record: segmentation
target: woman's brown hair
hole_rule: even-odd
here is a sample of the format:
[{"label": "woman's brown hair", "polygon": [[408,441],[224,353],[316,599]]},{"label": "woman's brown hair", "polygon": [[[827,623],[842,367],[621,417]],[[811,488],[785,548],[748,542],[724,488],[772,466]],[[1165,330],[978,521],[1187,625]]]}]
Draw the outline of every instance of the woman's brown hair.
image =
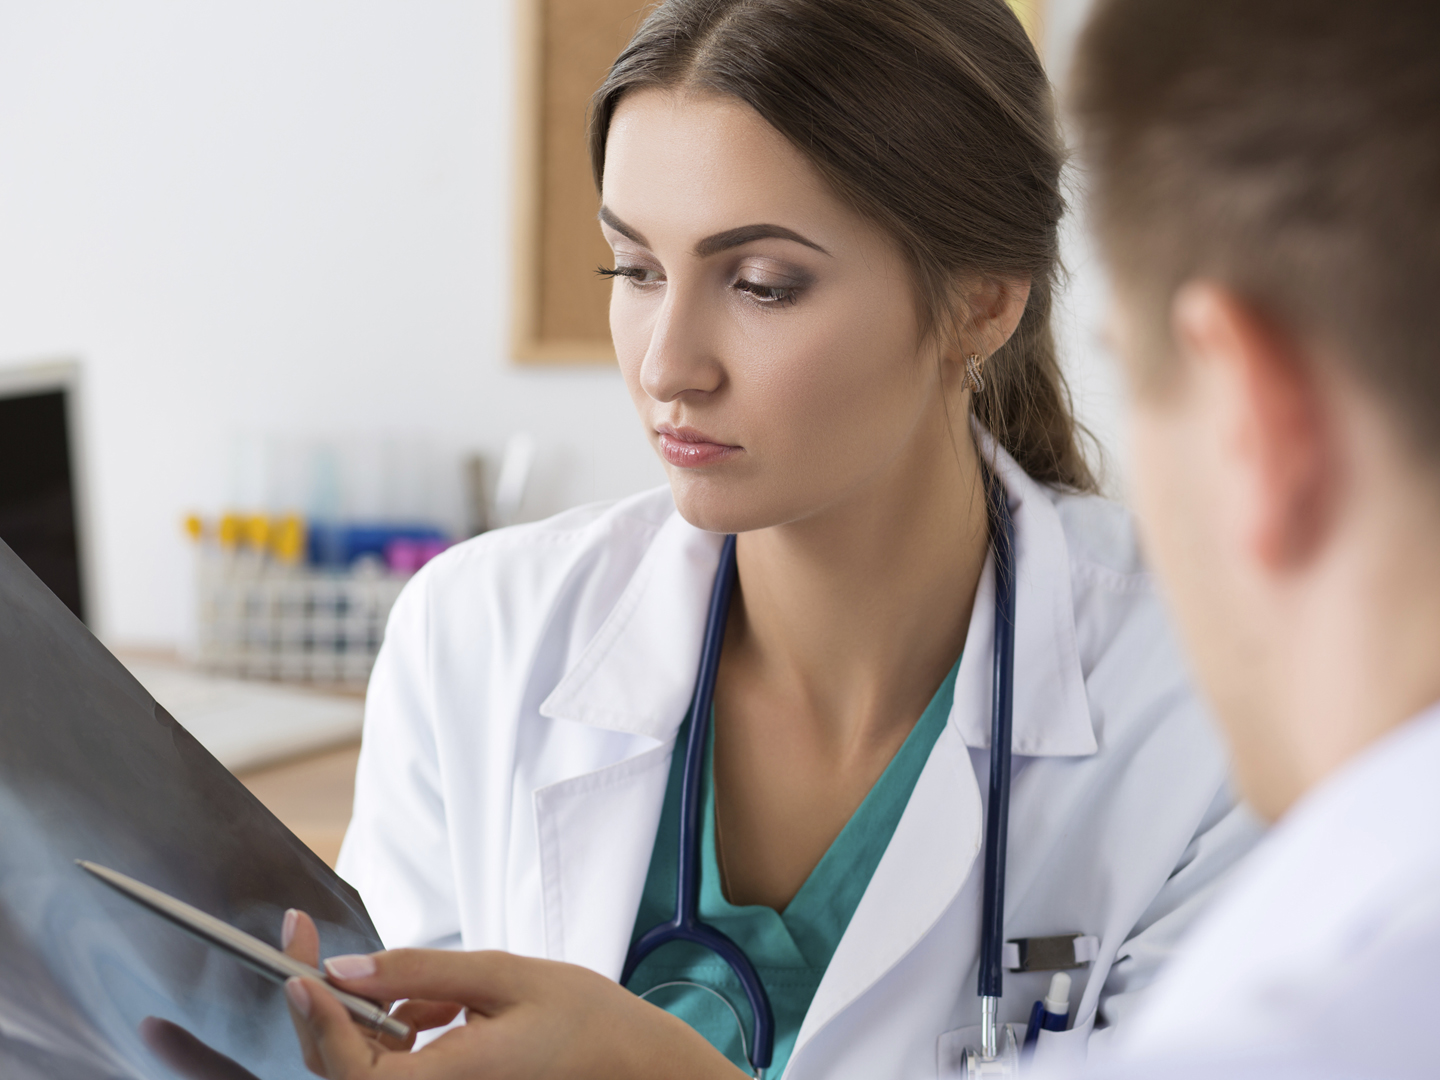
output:
[{"label": "woman's brown hair", "polygon": [[601,183],[610,121],[623,94],[640,87],[692,89],[725,95],[745,102],[809,158],[840,196],[896,239],[911,263],[931,329],[948,331],[962,281],[975,275],[1030,279],[1029,303],[1014,336],[985,363],[985,392],[972,395],[976,416],[1033,479],[1074,489],[1093,490],[1096,484],[1079,445],[1079,431],[1055,351],[1049,318],[1058,263],[1058,224],[1065,208],[1059,184],[1063,159],[1047,76],[1022,26],[1003,0],[666,0],[643,23],[593,98],[589,134],[591,160],[597,186]]}]

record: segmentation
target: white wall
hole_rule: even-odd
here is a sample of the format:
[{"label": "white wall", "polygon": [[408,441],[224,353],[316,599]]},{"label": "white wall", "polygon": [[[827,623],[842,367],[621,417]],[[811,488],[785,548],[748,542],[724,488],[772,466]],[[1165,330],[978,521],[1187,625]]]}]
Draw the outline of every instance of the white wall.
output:
[{"label": "white wall", "polygon": [[[1055,329],[1079,417],[1100,444],[1100,473],[1106,494],[1123,498],[1127,481],[1127,434],[1121,372],[1104,336],[1109,304],[1108,282],[1085,222],[1083,171],[1076,162],[1067,172],[1067,196],[1071,208],[1062,226],[1062,257],[1067,275],[1055,315]],[[1045,59],[1052,81],[1059,87],[1063,118],[1064,90],[1069,77],[1071,54],[1093,0],[1047,0],[1042,28]]]},{"label": "white wall", "polygon": [[[531,430],[542,447],[530,517],[587,500],[618,496],[662,481],[613,370],[518,368],[508,358],[513,86],[512,0],[124,0],[0,0],[0,363],[57,354],[81,357],[102,633],[114,642],[168,644],[182,634],[191,595],[178,519],[191,508],[214,510],[236,495],[232,459],[237,438],[326,436],[427,442],[437,455],[453,460],[469,447],[494,452],[515,430]],[[1078,279],[1060,324],[1081,411],[1107,443],[1116,439],[1117,385],[1093,333],[1102,299],[1084,247],[1071,239],[1067,256]]]},{"label": "white wall", "polygon": [[421,437],[453,460],[467,447],[496,450],[514,430],[532,430],[542,449],[531,515],[663,482],[613,370],[516,368],[507,355],[510,254],[512,24],[509,0],[250,0],[222,3],[181,0],[3,0],[0,4],[0,362],[60,353],[82,357],[103,633],[113,641],[173,643],[184,624],[190,593],[179,517],[193,507],[216,509],[233,491],[230,456],[237,434]]}]

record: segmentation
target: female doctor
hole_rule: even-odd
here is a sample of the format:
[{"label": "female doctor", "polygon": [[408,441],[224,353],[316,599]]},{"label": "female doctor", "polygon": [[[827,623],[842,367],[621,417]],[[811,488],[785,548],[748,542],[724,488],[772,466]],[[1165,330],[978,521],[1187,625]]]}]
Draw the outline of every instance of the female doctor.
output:
[{"label": "female doctor", "polygon": [[[675,915],[681,774],[702,640],[726,535],[736,534],[736,567],[699,779],[699,917],[740,945],[762,980],[776,1021],[771,1078],[947,1075],[976,1036],[997,572],[988,484],[998,484],[1013,526],[1015,645],[1005,939],[1079,935],[1068,1032],[1049,1034],[1050,1051],[1078,1056],[1124,1017],[1218,877],[1251,842],[1251,827],[1228,797],[1224,756],[1191,691],[1123,510],[1095,496],[1050,338],[1062,164],[1046,77],[1027,37],[1002,0],[668,0],[639,30],[596,96],[590,145],[614,262],[611,324],[618,358],[644,430],[668,470],[669,487],[480,537],[431,562],[395,606],[370,690],[353,817],[340,862],[389,946],[502,951],[557,962],[408,952],[332,962],[332,973],[369,996],[404,997],[421,1024],[469,1017],[411,1059],[362,1040],[315,983],[290,987],[311,1066],[335,1076],[549,1075],[701,1075],[747,1063],[752,1016],[729,968],[708,951],[680,942],[651,952],[618,988],[632,942]],[[1022,1023],[1049,984],[1055,961],[1005,975],[1000,1019]],[[307,919],[288,919],[288,942],[301,955],[314,947]]]}]

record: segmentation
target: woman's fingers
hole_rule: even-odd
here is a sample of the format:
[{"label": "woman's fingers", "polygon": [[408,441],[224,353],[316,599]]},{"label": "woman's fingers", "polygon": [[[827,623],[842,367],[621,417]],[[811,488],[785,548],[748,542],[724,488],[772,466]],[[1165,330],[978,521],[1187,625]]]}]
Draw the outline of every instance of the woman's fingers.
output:
[{"label": "woman's fingers", "polygon": [[[312,967],[319,967],[319,937],[316,925],[307,913],[290,908],[285,914],[281,934],[282,947],[288,955]],[[306,1062],[318,1061],[317,1053],[309,1027],[301,1023],[294,1017],[292,1009],[292,1017]],[[375,1036],[367,1033],[366,1038],[377,1039],[386,1049],[407,1050],[414,1044],[413,1029],[412,1035],[403,1041],[388,1035]]]},{"label": "woman's fingers", "polygon": [[[281,941],[283,949],[287,955],[311,966],[318,966],[319,937],[317,928],[308,914],[294,909],[288,909],[282,923]],[[320,1057],[309,1025],[298,1015],[292,1005],[291,1017],[306,1065],[313,1071],[318,1071]]]},{"label": "woman's fingers", "polygon": [[282,948],[287,955],[313,967],[319,967],[319,938],[318,931],[311,917],[306,913],[292,908],[286,911],[282,924],[281,938]]},{"label": "woman's fingers", "polygon": [[298,1027],[307,1027],[313,1054],[306,1052],[306,1065],[314,1072],[331,1080],[361,1080],[374,1074],[374,1067],[382,1052],[374,1042],[362,1035],[344,1007],[317,980],[291,978],[285,985],[285,991]]},{"label": "woman's fingers", "polygon": [[326,961],[326,970],[331,979],[350,991],[372,999],[393,1000],[403,998],[419,999],[431,1002],[452,1002],[489,1014],[515,1001],[524,987],[523,966],[511,954],[494,951],[465,953],[440,950],[400,949],[376,954],[334,957]]},{"label": "woman's fingers", "polygon": [[393,1010],[392,1015],[397,1019],[405,1023],[415,1032],[422,1031],[444,1026],[452,1022],[464,1008],[461,1004],[453,1002],[439,1002],[411,999],[404,1002]]}]

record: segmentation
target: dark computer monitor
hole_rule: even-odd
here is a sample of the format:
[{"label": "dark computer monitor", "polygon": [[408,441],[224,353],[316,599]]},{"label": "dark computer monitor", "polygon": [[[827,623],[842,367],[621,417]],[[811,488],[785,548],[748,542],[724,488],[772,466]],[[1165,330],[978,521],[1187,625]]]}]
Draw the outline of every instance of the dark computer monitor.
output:
[{"label": "dark computer monitor", "polygon": [[49,364],[0,370],[0,537],[82,621],[87,618],[81,531],[79,526],[73,364]]}]

